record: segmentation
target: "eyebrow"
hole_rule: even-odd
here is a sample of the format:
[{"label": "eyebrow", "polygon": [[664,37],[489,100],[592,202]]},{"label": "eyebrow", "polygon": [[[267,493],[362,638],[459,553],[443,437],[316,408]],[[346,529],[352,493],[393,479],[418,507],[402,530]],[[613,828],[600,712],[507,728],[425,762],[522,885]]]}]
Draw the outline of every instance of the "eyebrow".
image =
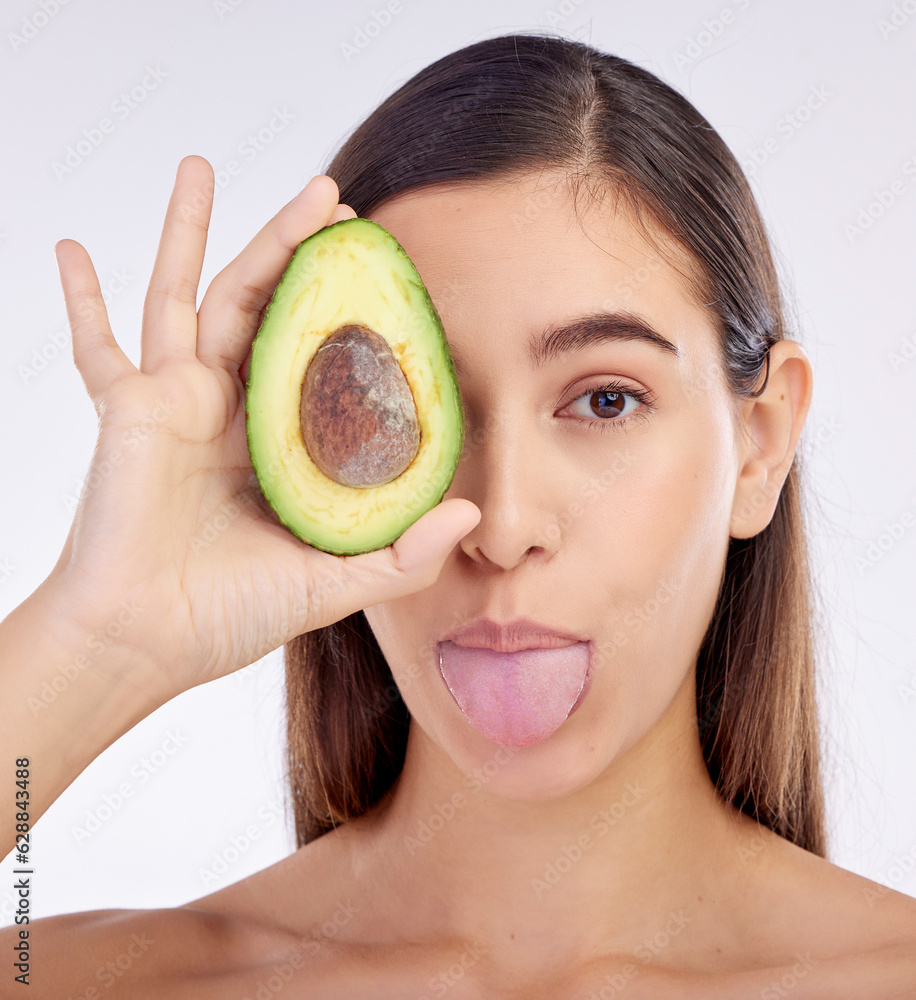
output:
[{"label": "eyebrow", "polygon": [[[681,351],[672,343],[636,316],[625,312],[599,312],[581,316],[561,326],[550,326],[529,341],[529,358],[533,367],[541,367],[553,359],[562,355],[588,349],[604,342],[625,341],[637,341],[649,344],[676,357],[681,357]],[[458,374],[464,370],[453,350],[452,357]]]}]

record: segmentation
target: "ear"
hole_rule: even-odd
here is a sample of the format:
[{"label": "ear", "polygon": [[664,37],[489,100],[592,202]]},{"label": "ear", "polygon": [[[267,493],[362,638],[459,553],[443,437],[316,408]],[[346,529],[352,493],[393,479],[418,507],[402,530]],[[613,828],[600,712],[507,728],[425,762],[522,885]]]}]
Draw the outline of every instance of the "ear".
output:
[{"label": "ear", "polygon": [[770,523],[783,485],[790,469],[809,408],[813,389],[812,366],[802,346],[793,340],[781,340],[770,346],[769,375],[762,374],[761,379],[766,378],[766,387],[759,397],[742,401],[739,410],[739,467],[729,532],[733,538],[749,538],[759,533]]}]

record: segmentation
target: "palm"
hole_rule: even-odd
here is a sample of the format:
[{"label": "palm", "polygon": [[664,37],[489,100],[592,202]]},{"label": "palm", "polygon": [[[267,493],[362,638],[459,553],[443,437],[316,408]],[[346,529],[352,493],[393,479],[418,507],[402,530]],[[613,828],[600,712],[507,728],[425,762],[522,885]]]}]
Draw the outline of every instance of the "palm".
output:
[{"label": "palm", "polygon": [[291,202],[213,282],[197,312],[195,301],[209,215],[208,201],[197,219],[180,217],[192,194],[208,181],[198,157],[182,161],[146,303],[140,372],[122,354],[107,326],[94,272],[85,251],[62,254],[62,279],[74,334],[74,355],[100,416],[99,439],[84,492],[58,567],[67,580],[65,618],[85,635],[139,649],[170,691],[179,691],[250,663],[294,636],[385,598],[420,588],[422,571],[412,581],[403,568],[419,561],[417,548],[447,542],[468,519],[467,501],[448,501],[412,527],[392,548],[358,557],[335,557],[304,544],[278,523],[260,493],[249,461],[245,428],[243,363],[267,298],[296,245],[324,224],[355,214],[319,183],[316,196]]}]

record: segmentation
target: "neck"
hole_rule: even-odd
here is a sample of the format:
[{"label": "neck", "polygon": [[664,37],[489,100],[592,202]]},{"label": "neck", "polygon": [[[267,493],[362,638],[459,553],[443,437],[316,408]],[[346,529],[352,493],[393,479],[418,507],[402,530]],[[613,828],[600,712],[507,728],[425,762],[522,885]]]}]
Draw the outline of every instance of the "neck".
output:
[{"label": "neck", "polygon": [[403,771],[385,799],[357,823],[373,845],[354,864],[363,883],[370,885],[381,924],[402,927],[410,940],[460,940],[495,952],[531,972],[531,962],[543,961],[545,968],[611,951],[638,952],[696,920],[707,920],[718,896],[748,878],[740,847],[759,830],[755,822],[721,800],[709,776],[699,744],[692,677],[654,727],[591,782],[562,798],[514,799],[493,792],[499,768],[510,768],[520,751],[495,747],[492,762],[468,776],[412,722]]}]

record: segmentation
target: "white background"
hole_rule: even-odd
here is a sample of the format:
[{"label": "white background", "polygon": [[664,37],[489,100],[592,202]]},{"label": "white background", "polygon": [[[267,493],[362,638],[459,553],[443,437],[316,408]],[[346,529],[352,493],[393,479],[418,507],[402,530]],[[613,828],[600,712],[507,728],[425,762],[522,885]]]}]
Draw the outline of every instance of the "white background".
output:
[{"label": "white background", "polygon": [[[311,176],[322,171],[348,132],[396,87],[434,59],[473,41],[515,30],[550,28],[646,66],[687,95],[718,129],[750,173],[772,235],[800,339],[812,360],[817,382],[803,442],[813,486],[809,523],[829,649],[818,669],[832,862],[916,896],[916,607],[914,503],[916,491],[916,361],[916,235],[916,1],[862,0],[857,3],[733,0],[610,3],[593,0],[469,0],[436,3],[402,0],[385,28],[360,34],[384,3],[249,0],[213,4],[212,0],[75,0],[58,7],[52,0],[6,0],[0,18],[3,169],[0,210],[2,518],[0,532],[0,613],[7,614],[45,578],[59,555],[96,437],[95,413],[73,363],[52,245],[67,236],[88,248],[104,287],[111,288],[110,317],[120,344],[138,365],[142,305],[177,164],[188,153],[202,154],[220,171],[234,158],[242,168],[217,195],[201,289]],[[35,915],[105,907],[178,905],[275,862],[294,847],[285,816],[281,650],[240,673],[189,692],[161,708],[96,759],[38,823],[35,834]],[[70,173],[57,177],[54,165],[106,116],[117,126]],[[240,154],[239,145],[270,123],[277,108],[294,116],[255,157]],[[119,95],[141,85],[151,66],[162,78],[124,118],[111,111]],[[10,862],[0,872],[0,920],[11,919]],[[110,813],[97,830],[80,838],[90,818]],[[11,762],[0,762],[0,782],[12,786]],[[121,809],[104,808],[126,789]],[[899,539],[880,538],[896,522]]]}]

